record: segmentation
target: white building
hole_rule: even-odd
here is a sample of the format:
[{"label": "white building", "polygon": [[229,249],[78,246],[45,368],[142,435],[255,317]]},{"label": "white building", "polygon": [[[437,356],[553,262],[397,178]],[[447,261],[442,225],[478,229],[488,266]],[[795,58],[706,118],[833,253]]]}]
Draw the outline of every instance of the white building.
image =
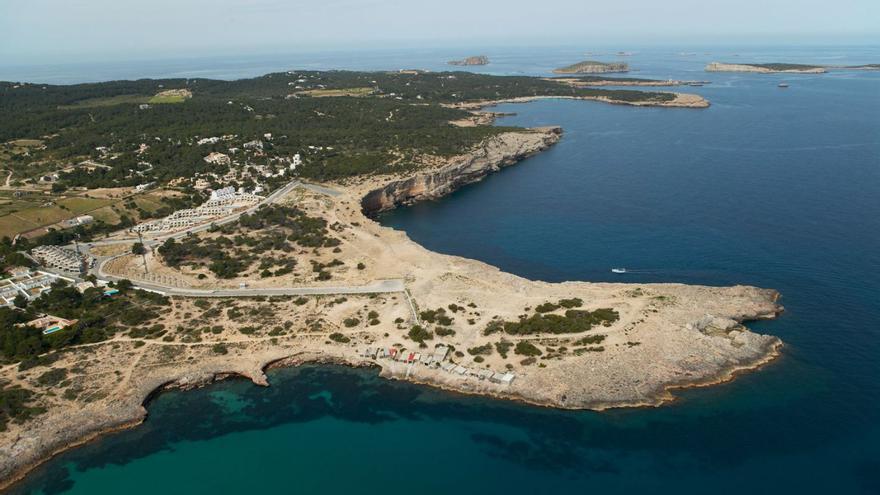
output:
[{"label": "white building", "polygon": [[263,149],[263,142],[259,140],[254,140],[243,144],[243,148],[247,150],[258,150],[262,151]]},{"label": "white building", "polygon": [[80,273],[90,267],[94,264],[94,259],[89,256],[83,255],[75,251],[57,246],[37,246],[31,250],[31,254],[44,266],[66,272],[75,273]]},{"label": "white building", "polygon": [[216,165],[228,165],[232,162],[229,156],[225,154],[217,152],[213,152],[203,158],[205,162]]},{"label": "white building", "polygon": [[[0,279],[0,307],[12,307],[14,304],[14,299],[19,295],[23,296],[30,301],[51,290],[51,285],[60,278],[52,274],[41,272],[33,272],[27,268],[14,271],[11,277],[4,279]],[[74,279],[66,279],[65,280],[71,281]]]},{"label": "white building", "polygon": [[164,232],[184,229],[209,222],[220,217],[229,215],[240,208],[256,204],[263,200],[263,196],[241,192],[236,192],[232,186],[212,191],[211,198],[196,208],[179,210],[164,218],[136,225],[131,230],[135,232]]},{"label": "white building", "polygon": [[87,215],[82,215],[77,217],[65,220],[61,223],[67,228],[70,228],[82,225],[86,225],[94,222],[94,217]]}]

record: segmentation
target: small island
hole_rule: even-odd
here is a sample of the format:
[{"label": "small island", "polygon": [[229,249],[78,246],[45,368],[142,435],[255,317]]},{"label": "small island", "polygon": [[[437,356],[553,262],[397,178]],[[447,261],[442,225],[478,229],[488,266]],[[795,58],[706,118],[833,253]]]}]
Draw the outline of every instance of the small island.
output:
[{"label": "small island", "polygon": [[574,74],[597,73],[629,72],[628,64],[620,62],[604,62],[589,60],[576,63],[568,66],[555,69],[553,72],[557,74]]},{"label": "small island", "polygon": [[824,66],[805,64],[779,63],[747,64],[735,64],[716,62],[712,62],[705,67],[705,71],[710,72],[743,72],[766,73],[794,73],[809,74],[824,73],[828,71]]},{"label": "small island", "polygon": [[460,66],[479,66],[488,65],[490,62],[487,56],[483,55],[477,56],[472,56],[459,60],[453,60],[448,62],[449,65]]}]

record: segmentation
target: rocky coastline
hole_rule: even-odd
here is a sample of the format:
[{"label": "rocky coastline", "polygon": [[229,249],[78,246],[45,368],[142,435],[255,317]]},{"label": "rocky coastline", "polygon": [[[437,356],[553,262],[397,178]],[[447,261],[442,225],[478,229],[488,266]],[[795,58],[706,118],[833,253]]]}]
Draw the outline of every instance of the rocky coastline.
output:
[{"label": "rocky coastline", "polygon": [[437,199],[450,193],[464,185],[478,181],[488,175],[537,153],[557,143],[561,137],[562,131],[561,127],[534,128],[529,133],[507,133],[491,138],[472,152],[456,158],[439,168],[417,174],[405,179],[391,182],[366,194],[361,201],[362,210],[369,215],[421,201]]},{"label": "rocky coastline", "polygon": [[819,74],[828,72],[826,68],[820,66],[816,66],[797,64],[736,64],[716,62],[711,62],[705,67],[705,71],[710,72],[740,72],[763,73]]},{"label": "rocky coastline", "polygon": [[[432,253],[409,240],[406,234],[376,224],[360,213],[373,214],[418,201],[436,199],[556,144],[562,136],[561,128],[549,127],[497,135],[469,153],[453,158],[439,168],[403,178],[379,177],[350,186],[343,195],[339,207],[364,227],[365,237],[390,253],[395,263],[404,265],[412,258],[427,275],[413,277],[410,285],[413,296],[430,308],[454,295],[470,294],[475,290],[497,299],[501,290],[515,299],[510,315],[522,310],[522,300],[542,300],[577,295],[589,301],[615,300],[634,314],[606,353],[587,353],[571,361],[549,362],[547,368],[528,370],[509,388],[482,381],[463,381],[426,367],[410,374],[393,362],[374,362],[358,357],[356,350],[345,346],[326,346],[320,339],[303,350],[295,344],[272,345],[266,340],[242,341],[242,352],[224,357],[210,352],[210,344],[187,348],[197,358],[174,365],[151,365],[149,361],[131,363],[123,353],[135,344],[131,342],[116,343],[120,348],[103,350],[102,356],[120,369],[131,366],[127,380],[115,386],[111,397],[70,410],[36,418],[28,428],[0,436],[0,489],[6,488],[37,466],[60,453],[105,434],[140,425],[147,416],[146,404],[159,390],[197,388],[231,376],[242,376],[260,385],[267,386],[266,369],[310,363],[329,363],[353,366],[379,366],[383,377],[406,380],[459,393],[478,394],[550,407],[603,410],[608,408],[658,406],[673,399],[674,389],[718,384],[732,379],[738,374],[761,367],[778,357],[782,342],[776,337],[754,334],[741,325],[746,321],[776,317],[782,310],[776,291],[743,286],[720,288],[664,284],[632,285],[573,282],[557,284],[529,281],[477,261]],[[626,348],[630,338],[645,340],[636,353]]]},{"label": "rocky coastline", "polygon": [[696,94],[672,92],[674,99],[666,101],[646,100],[636,101],[620,100],[605,96],[535,96],[490,100],[473,101],[448,105],[449,107],[473,111],[478,111],[485,108],[510,103],[526,103],[534,101],[550,99],[564,99],[594,101],[620,105],[643,107],[699,108],[706,108],[710,107],[710,102],[701,96]]},{"label": "rocky coastline", "polygon": [[618,78],[620,79],[610,78],[605,79],[598,77],[590,79],[573,78],[547,78],[546,80],[568,84],[574,87],[582,88],[611,86],[618,87],[661,87],[684,86],[700,86],[710,84],[710,81],[668,80],[656,80],[644,79],[642,80]]}]

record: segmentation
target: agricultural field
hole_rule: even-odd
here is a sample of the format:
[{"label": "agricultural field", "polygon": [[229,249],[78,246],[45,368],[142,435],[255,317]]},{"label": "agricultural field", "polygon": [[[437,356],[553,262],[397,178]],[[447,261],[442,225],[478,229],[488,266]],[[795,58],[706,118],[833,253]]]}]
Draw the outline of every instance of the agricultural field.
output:
[{"label": "agricultural field", "polygon": [[108,208],[119,201],[105,198],[101,199],[75,195],[50,195],[37,192],[26,193],[19,197],[15,197],[13,191],[0,191],[0,238],[6,236],[11,237],[41,227],[49,226],[70,218],[86,214],[91,214],[101,209]]}]

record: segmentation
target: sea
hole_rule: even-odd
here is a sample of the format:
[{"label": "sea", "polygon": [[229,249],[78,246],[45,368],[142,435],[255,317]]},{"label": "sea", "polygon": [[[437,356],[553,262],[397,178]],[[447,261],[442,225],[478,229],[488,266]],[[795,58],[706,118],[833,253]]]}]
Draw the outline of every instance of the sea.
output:
[{"label": "sea", "polygon": [[[552,68],[584,59],[628,61],[634,77],[706,80],[705,86],[678,89],[703,95],[713,104],[706,110],[626,107],[587,101],[550,100],[498,106],[497,110],[515,114],[499,119],[498,125],[532,126],[561,125],[565,132],[559,145],[443,198],[387,213],[379,220],[435,251],[477,259],[530,279],[763,286],[780,291],[786,311],[778,319],[749,324],[754,331],[775,335],[785,342],[781,359],[724,385],[676,392],[678,400],[662,407],[598,412],[557,410],[457,394],[380,378],[375,370],[316,365],[270,371],[268,388],[235,378],[196,391],[160,393],[146,404],[150,415],[142,426],[105,437],[63,454],[39,467],[11,492],[40,494],[349,493],[491,494],[495,493],[880,494],[880,72],[843,70],[816,75],[703,72],[708,61],[846,64],[880,63],[880,46],[568,46],[484,49],[466,53],[447,50],[394,50],[8,67],[0,66],[0,80],[65,83],[150,77],[206,77],[230,79],[292,69],[445,70],[447,60],[485,52],[492,64],[464,69],[495,74],[549,75]],[[610,273],[611,267],[626,267],[627,274]]]}]

